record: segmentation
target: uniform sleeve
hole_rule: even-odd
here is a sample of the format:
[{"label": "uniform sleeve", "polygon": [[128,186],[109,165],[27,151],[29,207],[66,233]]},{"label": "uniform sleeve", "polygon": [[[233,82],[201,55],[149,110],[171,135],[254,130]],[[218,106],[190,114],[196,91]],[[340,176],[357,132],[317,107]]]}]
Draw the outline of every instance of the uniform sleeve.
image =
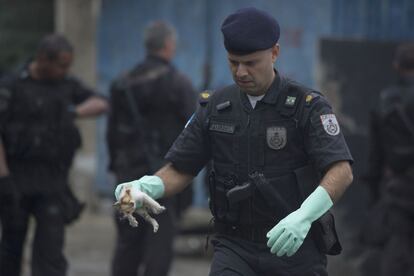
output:
[{"label": "uniform sleeve", "polygon": [[77,105],[80,104],[89,98],[93,96],[104,97],[91,89],[85,86],[79,81],[75,79],[72,79],[74,87],[72,91],[72,100],[73,104]]},{"label": "uniform sleeve", "polygon": [[175,141],[170,149],[166,154],[165,159],[171,162],[175,168],[179,171],[193,175],[197,175],[199,172],[211,158],[211,153],[207,130],[207,112],[206,107],[200,107],[191,118],[187,125]]},{"label": "uniform sleeve", "polygon": [[327,101],[322,97],[318,97],[312,104],[310,108],[309,115],[305,132],[305,144],[306,150],[311,160],[320,172],[325,172],[328,166],[338,161],[348,161],[352,164],[353,160],[336,117]]}]

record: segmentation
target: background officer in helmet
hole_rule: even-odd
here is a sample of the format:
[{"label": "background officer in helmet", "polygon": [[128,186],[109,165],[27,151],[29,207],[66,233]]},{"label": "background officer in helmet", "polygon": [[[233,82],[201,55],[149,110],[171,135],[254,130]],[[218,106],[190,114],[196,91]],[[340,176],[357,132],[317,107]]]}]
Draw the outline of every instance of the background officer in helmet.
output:
[{"label": "background officer in helmet", "polygon": [[68,174],[76,149],[80,147],[81,141],[78,130],[74,123],[74,119],[95,116],[104,113],[108,106],[106,100],[85,87],[77,80],[67,75],[73,59],[73,46],[62,36],[54,34],[44,37],[40,42],[35,57],[19,74],[0,80],[0,199],[1,209],[0,216],[2,231],[0,246],[0,275],[16,276],[20,275],[24,245],[30,217],[34,217],[36,223],[32,251],[31,275],[54,276],[66,275],[67,262],[63,254],[64,234],[65,225],[75,219],[81,207],[72,205],[72,194],[68,194]]},{"label": "background officer in helmet", "polygon": [[[207,101],[203,101],[192,119],[174,143],[165,157],[168,163],[152,176],[146,176],[129,183],[135,189],[143,190],[155,199],[170,196],[183,189],[208,161],[212,161],[212,172],[210,176],[210,208],[214,217],[216,234],[213,240],[214,254],[210,275],[327,275],[325,254],[339,254],[340,248],[333,226],[332,217],[328,211],[341,196],[353,179],[350,165],[352,159],[335,116],[328,102],[321,94],[284,77],[273,67],[279,55],[278,42],[280,31],[277,21],[267,13],[253,8],[243,8],[226,17],[221,27],[230,68],[235,84],[217,90]],[[114,194],[118,196],[125,183],[118,186]]]},{"label": "background officer in helmet", "polygon": [[366,179],[371,188],[375,204],[363,233],[364,240],[371,248],[379,250],[379,263],[370,268],[370,275],[414,275],[414,267],[412,260],[414,253],[413,241],[414,235],[414,188],[413,184],[414,178],[414,43],[404,43],[397,48],[393,65],[398,74],[398,82],[382,91],[379,96],[379,101],[371,116],[369,164],[369,169]]},{"label": "background officer in helmet", "polygon": [[[111,90],[111,103],[112,107],[108,122],[108,131],[107,135],[110,157],[110,170],[114,172],[118,182],[131,181],[147,174],[152,174],[166,163],[163,157],[184,127],[186,122],[196,108],[196,94],[189,80],[171,64],[176,48],[176,34],[174,29],[165,22],[157,21],[146,27],[144,39],[147,55],[144,61],[140,63],[131,70],[114,81]],[[176,233],[176,220],[177,212],[186,204],[191,203],[191,189],[186,192],[172,199],[166,199],[161,202],[168,210],[156,217],[160,227],[157,233],[153,234],[153,228],[139,216],[135,216],[139,222],[139,228],[130,227],[128,220],[121,220],[119,215],[116,215],[117,239],[112,266],[112,276],[136,276],[141,267],[144,275],[157,276],[167,275],[173,258],[173,239]]]}]

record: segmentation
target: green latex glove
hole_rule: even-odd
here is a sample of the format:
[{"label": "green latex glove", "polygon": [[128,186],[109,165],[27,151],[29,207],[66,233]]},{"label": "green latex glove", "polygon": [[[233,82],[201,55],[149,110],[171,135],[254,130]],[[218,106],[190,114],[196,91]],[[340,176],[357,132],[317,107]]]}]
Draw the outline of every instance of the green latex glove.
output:
[{"label": "green latex glove", "polygon": [[310,229],[312,222],[316,220],[324,214],[334,204],[326,190],[322,187],[318,186],[313,193],[308,196],[302,204],[300,208],[290,214],[283,219],[266,234],[268,239],[267,246],[271,249],[271,253],[276,254],[280,257],[286,254],[289,257],[296,253],[296,252],[302,244]]},{"label": "green latex glove", "polygon": [[[161,198],[163,195],[165,190],[163,182],[160,177],[154,175],[150,176],[146,175],[137,180],[120,184],[116,188],[114,193],[117,200],[119,200],[120,195],[122,190],[125,186],[130,188],[133,199],[135,194],[140,191],[145,193],[151,197],[151,198],[156,199]],[[142,202],[136,201],[137,208],[140,208],[142,206]]]}]

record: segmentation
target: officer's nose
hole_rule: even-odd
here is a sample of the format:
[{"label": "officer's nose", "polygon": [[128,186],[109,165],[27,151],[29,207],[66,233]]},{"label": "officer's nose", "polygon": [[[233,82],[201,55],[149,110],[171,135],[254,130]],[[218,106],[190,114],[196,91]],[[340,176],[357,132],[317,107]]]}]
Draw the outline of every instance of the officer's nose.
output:
[{"label": "officer's nose", "polygon": [[236,72],[236,76],[238,79],[242,79],[248,75],[247,71],[246,66],[240,63],[237,68]]}]

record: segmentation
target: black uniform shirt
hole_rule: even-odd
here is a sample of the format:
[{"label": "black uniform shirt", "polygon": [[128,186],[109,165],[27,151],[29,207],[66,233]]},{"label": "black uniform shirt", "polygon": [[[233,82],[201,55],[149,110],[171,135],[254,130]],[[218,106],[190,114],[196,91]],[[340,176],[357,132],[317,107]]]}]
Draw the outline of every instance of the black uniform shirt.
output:
[{"label": "black uniform shirt", "polygon": [[[245,105],[244,111],[253,115],[261,108],[276,108],[278,104],[282,104],[289,105],[288,100],[284,101],[279,95],[282,88],[281,79],[278,74],[274,82],[271,86],[263,99],[258,102],[254,110],[252,108],[246,95],[235,85],[225,88],[214,93],[209,102],[204,106],[200,106],[186,127],[177,139],[167,154],[165,158],[169,161],[180,171],[196,175],[202,168],[212,158],[211,146],[208,129],[209,125],[209,113],[211,109],[209,106],[215,97],[220,97],[225,93],[231,93],[237,91],[240,95],[234,104]],[[310,161],[321,172],[325,172],[329,165],[335,162],[345,160],[354,162],[350,153],[331,107],[324,97],[318,93],[313,92],[307,95],[302,103],[305,113],[300,120],[303,121],[304,147]],[[242,121],[241,125],[245,125]]]},{"label": "black uniform shirt", "polygon": [[169,62],[159,57],[150,55],[129,72],[121,76],[114,81],[111,88],[111,104],[112,108],[108,119],[107,136],[110,158],[109,168],[116,173],[120,181],[128,181],[144,174],[151,174],[165,162],[163,157],[183,128],[188,119],[196,108],[196,94],[189,79],[179,71]]},{"label": "black uniform shirt", "polygon": [[[52,111],[57,107],[61,108],[63,103],[68,110],[74,106],[81,103],[92,96],[97,96],[98,94],[86,88],[76,79],[68,77],[59,81],[41,81],[31,78],[27,71],[23,69],[19,76],[12,76],[4,78],[0,81],[0,134],[10,122],[8,119],[12,119],[16,117],[21,117],[17,114],[21,113],[25,118],[21,118],[30,120],[41,119],[53,120],[53,114],[46,114]],[[58,94],[60,97],[53,97]]]},{"label": "black uniform shirt", "polygon": [[[43,81],[32,79],[25,69],[19,75],[9,76],[0,80],[0,137],[6,151],[8,164],[14,179],[21,192],[27,193],[44,192],[49,191],[51,187],[59,187],[58,183],[64,182],[68,168],[71,163],[75,150],[80,146],[81,140],[79,132],[74,123],[73,110],[75,106],[83,102],[92,96],[98,96],[98,94],[86,88],[76,79],[69,77],[56,81]],[[49,182],[53,180],[53,186]]]}]

